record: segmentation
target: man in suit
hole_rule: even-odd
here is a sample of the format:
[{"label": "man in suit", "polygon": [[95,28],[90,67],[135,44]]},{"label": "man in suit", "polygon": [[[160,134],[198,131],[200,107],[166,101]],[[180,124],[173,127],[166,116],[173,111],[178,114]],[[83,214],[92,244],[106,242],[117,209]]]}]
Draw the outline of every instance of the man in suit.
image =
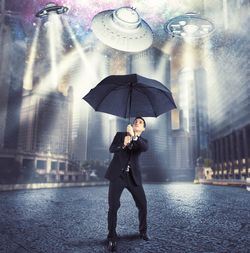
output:
[{"label": "man in suit", "polygon": [[127,125],[127,132],[117,132],[110,147],[109,151],[114,154],[113,158],[104,177],[110,180],[108,199],[109,204],[108,217],[108,249],[111,251],[115,251],[117,238],[116,230],[117,220],[117,213],[120,206],[120,199],[122,192],[126,187],[131,194],[138,209],[140,238],[146,241],[150,240],[147,235],[147,202],[142,183],[139,161],[139,157],[141,153],[146,151],[148,147],[147,140],[140,136],[145,129],[146,125],[145,120],[141,117],[136,117],[132,125]]}]

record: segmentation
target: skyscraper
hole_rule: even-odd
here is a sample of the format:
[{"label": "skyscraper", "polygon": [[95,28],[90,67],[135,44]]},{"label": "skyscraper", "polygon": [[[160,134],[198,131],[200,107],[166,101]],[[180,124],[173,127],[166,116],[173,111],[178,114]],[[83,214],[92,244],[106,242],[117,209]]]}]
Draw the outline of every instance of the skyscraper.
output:
[{"label": "skyscraper", "polygon": [[210,71],[209,75],[213,74],[217,77],[211,81],[208,92],[209,102],[210,140],[210,147],[212,155],[214,177],[221,179],[244,179],[250,175],[250,103],[249,47],[250,43],[249,38],[249,12],[250,8],[249,1],[232,1],[228,0],[220,10],[224,17],[224,22],[222,27],[220,27],[220,33],[216,34],[210,57],[214,64],[214,68]]},{"label": "skyscraper", "polygon": [[206,156],[208,148],[208,126],[207,103],[207,95],[206,90],[207,86],[206,79],[206,71],[201,67],[199,68],[184,68],[177,72],[177,81],[173,85],[174,94],[176,99],[177,109],[172,112],[172,124],[171,126],[172,130],[171,134],[168,138],[170,149],[170,165],[169,165],[171,172],[173,178],[180,179],[192,179],[194,176],[196,160],[201,156]]},{"label": "skyscraper", "polygon": [[[167,125],[170,120],[170,112],[162,115],[157,118],[146,119],[147,124],[147,128],[144,135],[149,141],[149,150],[144,154],[142,154],[142,166],[145,173],[145,177],[149,180],[158,181],[165,181],[168,177],[167,173],[168,169],[168,153],[167,135],[169,134]],[[169,55],[165,54],[160,50],[154,47],[147,50],[137,54],[131,55],[130,62],[130,73],[136,73],[143,76],[150,78],[155,79],[161,82],[169,88],[170,88],[170,59]]]},{"label": "skyscraper", "polygon": [[0,168],[0,177],[2,182],[12,182],[15,180],[15,176],[12,172],[17,170],[20,165],[17,160],[16,154],[20,115],[20,108],[22,96],[22,78],[24,70],[23,62],[25,61],[26,42],[25,41],[26,35],[20,19],[17,15],[7,15],[4,7],[4,2],[1,2],[0,23],[0,91]]}]

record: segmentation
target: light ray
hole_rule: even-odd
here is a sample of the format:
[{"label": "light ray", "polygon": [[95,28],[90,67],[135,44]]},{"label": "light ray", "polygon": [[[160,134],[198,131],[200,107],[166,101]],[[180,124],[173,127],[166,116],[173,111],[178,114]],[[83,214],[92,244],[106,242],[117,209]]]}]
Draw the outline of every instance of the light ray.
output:
[{"label": "light ray", "polygon": [[35,61],[37,51],[38,41],[39,34],[41,26],[41,22],[42,21],[38,20],[38,24],[35,30],[35,33],[33,41],[31,46],[30,53],[28,57],[27,65],[25,71],[23,81],[23,88],[27,90],[32,90],[33,84],[33,69]]}]

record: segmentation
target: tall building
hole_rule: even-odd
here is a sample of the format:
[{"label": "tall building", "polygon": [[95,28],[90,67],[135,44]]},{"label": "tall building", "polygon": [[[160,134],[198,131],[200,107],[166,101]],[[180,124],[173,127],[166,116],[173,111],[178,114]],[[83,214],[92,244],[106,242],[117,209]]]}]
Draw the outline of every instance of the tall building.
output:
[{"label": "tall building", "polygon": [[77,96],[76,105],[74,109],[74,127],[73,131],[74,136],[73,153],[76,159],[83,163],[86,161],[97,161],[102,162],[109,159],[109,153],[108,149],[110,136],[109,137],[110,131],[109,130],[110,126],[109,117],[107,114],[99,112],[95,112],[93,108],[85,101],[81,98],[85,95],[93,88],[104,78],[110,73],[109,66],[110,56],[102,52],[93,51],[94,47],[90,50],[85,52],[89,60],[89,62],[94,61],[102,62],[97,64],[96,63],[96,68],[93,73],[94,77],[90,77],[85,65],[78,71],[84,72],[84,76],[79,86],[75,88],[82,93],[81,97]]},{"label": "tall building", "polygon": [[110,144],[109,141],[109,133],[110,135],[109,129],[110,125],[109,124],[109,116],[104,114],[105,113],[97,112],[93,111],[95,110],[91,110],[89,114],[88,121],[89,121],[88,128],[88,147],[87,145],[88,151],[87,156],[88,160],[97,160],[102,162],[108,159],[109,157],[109,151],[108,149]]},{"label": "tall building", "polygon": [[[169,151],[168,153],[167,135],[169,134],[167,125],[170,120],[170,113],[166,113],[156,118],[146,118],[147,126],[144,136],[148,139],[149,143],[149,150],[144,154],[142,154],[141,164],[143,169],[145,179],[152,181],[165,181],[168,176],[168,159]],[[170,88],[170,59],[169,55],[165,54],[160,50],[154,47],[140,53],[131,55],[130,59],[129,70],[130,73],[136,73],[143,76],[157,80],[161,82],[169,88]]]},{"label": "tall building", "polygon": [[[208,90],[207,85],[208,87],[207,80],[207,73],[205,69],[203,68],[197,68],[199,69],[195,69],[194,73],[195,91],[195,95],[196,105],[194,109],[196,118],[196,133],[197,137],[196,144],[196,150],[194,150],[195,158],[196,159],[200,158],[201,156],[204,160],[205,159],[209,158],[209,148],[208,144],[209,138],[209,133],[208,110],[208,96],[207,92]],[[193,128],[192,126],[191,129]]]},{"label": "tall building", "polygon": [[[27,56],[27,41],[22,22],[19,16],[10,12],[5,13],[4,3],[1,10],[0,21],[0,54],[1,58],[0,65],[1,112],[0,119],[0,153],[1,183],[17,182],[19,175],[23,180],[18,182],[40,180],[46,181],[55,180],[73,180],[79,176],[79,172],[75,171],[77,165],[71,160],[72,154],[72,140],[71,136],[72,128],[72,90],[68,88],[68,95],[63,92],[59,92],[55,89],[49,90],[44,87],[37,89],[39,80],[35,76],[31,76],[32,83],[30,91],[23,89],[23,81]],[[39,61],[35,66],[39,69]],[[38,71],[34,74],[39,75]]]},{"label": "tall building", "polygon": [[24,92],[21,109],[20,129],[18,147],[21,150],[31,152],[45,152],[49,151],[56,154],[67,154],[72,152],[69,150],[70,144],[70,138],[71,118],[70,103],[73,101],[71,96],[64,97],[61,93],[53,91],[53,93],[28,91],[29,92]]},{"label": "tall building", "polygon": [[19,160],[25,170],[36,170],[39,175],[44,176],[47,181],[54,180],[67,180],[69,176],[70,159],[70,155],[72,152],[72,140],[71,136],[72,126],[72,91],[70,90],[67,97],[56,91],[41,90],[39,91],[24,91],[22,101],[20,123],[20,128],[18,142],[18,154]]},{"label": "tall building", "polygon": [[212,80],[208,93],[209,99],[210,141],[210,147],[212,155],[214,177],[221,179],[243,179],[250,176],[250,105],[250,90],[249,47],[250,43],[249,36],[249,16],[250,6],[249,1],[235,1],[227,0],[221,11],[224,16],[224,25],[214,38],[214,43],[212,48],[211,59],[214,63],[214,67],[210,74],[216,75],[216,79]]},{"label": "tall building", "polygon": [[22,93],[22,80],[24,69],[23,63],[25,60],[25,55],[26,45],[25,40],[26,36],[20,18],[17,16],[8,16],[3,13],[1,16],[1,21],[0,32],[1,30],[0,51],[1,58],[0,67],[0,79],[1,99],[0,135],[0,147],[10,148],[17,148],[18,125],[20,113],[20,108]]},{"label": "tall building", "polygon": [[168,137],[169,153],[169,162],[168,160],[169,168],[169,179],[172,180],[185,180],[193,178],[193,170],[191,164],[192,154],[190,145],[191,141],[191,137],[189,133],[182,128],[178,129],[176,129],[171,131],[171,136]]},{"label": "tall building", "polygon": [[17,15],[6,13],[4,3],[4,1],[1,1],[0,22],[0,109],[1,107],[0,116],[0,183],[8,181],[9,182],[15,181],[16,172],[20,166],[17,160],[16,153],[19,128],[20,110],[22,95],[22,80],[24,69],[25,54],[26,50],[26,35],[20,17]]},{"label": "tall building", "polygon": [[177,105],[178,105],[176,110],[172,111],[172,132],[168,139],[169,144],[172,148],[170,150],[170,165],[169,165],[173,179],[193,179],[194,177],[196,160],[201,156],[206,157],[208,148],[208,125],[207,102],[207,95],[206,91],[207,87],[206,78],[206,71],[202,68],[184,68],[177,73],[177,80],[175,84],[173,84],[174,88],[174,93]]}]

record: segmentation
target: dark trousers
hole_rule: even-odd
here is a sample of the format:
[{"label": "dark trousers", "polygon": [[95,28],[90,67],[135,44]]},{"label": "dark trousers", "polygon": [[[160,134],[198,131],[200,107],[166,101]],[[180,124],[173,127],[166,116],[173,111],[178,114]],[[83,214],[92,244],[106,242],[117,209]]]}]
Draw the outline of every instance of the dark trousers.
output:
[{"label": "dark trousers", "polygon": [[108,220],[108,229],[109,231],[108,238],[113,239],[117,237],[116,231],[117,221],[117,213],[120,206],[120,198],[124,188],[127,188],[130,193],[131,193],[136,205],[138,209],[139,227],[139,233],[146,233],[147,227],[147,203],[145,193],[142,185],[136,186],[130,174],[131,173],[124,172],[120,177],[113,181],[110,181],[109,188],[108,203],[109,201]]}]

